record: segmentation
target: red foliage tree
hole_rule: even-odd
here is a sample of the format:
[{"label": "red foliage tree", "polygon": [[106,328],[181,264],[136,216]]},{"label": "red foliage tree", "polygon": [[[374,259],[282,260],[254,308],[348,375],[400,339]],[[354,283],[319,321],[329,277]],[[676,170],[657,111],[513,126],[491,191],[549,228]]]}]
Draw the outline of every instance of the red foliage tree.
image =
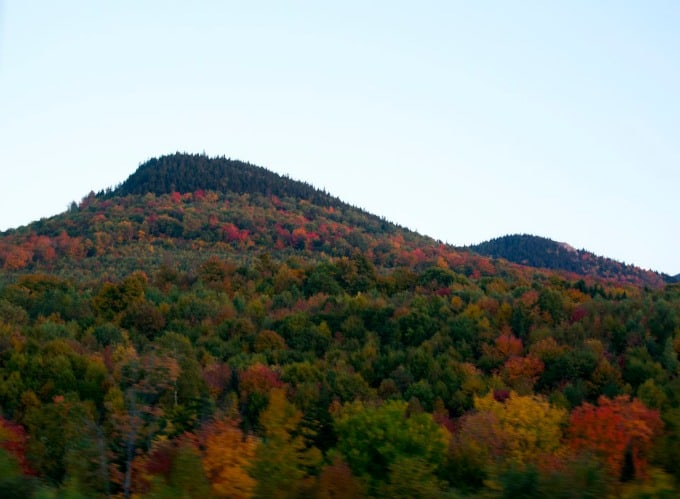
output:
[{"label": "red foliage tree", "polygon": [[239,375],[239,389],[243,398],[250,394],[255,393],[264,394],[269,392],[272,388],[280,388],[285,384],[280,380],[279,375],[266,365],[257,363],[249,367]]},{"label": "red foliage tree", "polygon": [[[661,431],[663,424],[658,412],[648,408],[640,401],[624,395],[611,399],[601,395],[596,406],[586,403],[574,409],[571,415],[568,433],[570,446],[576,450],[590,450],[602,459],[612,474],[624,478],[626,474],[630,473],[637,478],[644,476],[648,457],[654,439]],[[632,470],[624,469],[632,464]]]},{"label": "red foliage tree", "polygon": [[228,223],[222,226],[222,230],[224,239],[228,242],[239,240],[240,236],[240,232],[238,228],[232,223]]},{"label": "red foliage tree", "polygon": [[27,462],[25,453],[27,440],[26,433],[24,429],[21,425],[8,421],[0,416],[0,447],[16,459],[22,472],[30,475],[35,474]]},{"label": "red foliage tree", "polygon": [[216,399],[220,398],[226,391],[229,385],[231,378],[232,370],[227,364],[215,362],[207,365],[203,368],[202,376],[212,397]]}]

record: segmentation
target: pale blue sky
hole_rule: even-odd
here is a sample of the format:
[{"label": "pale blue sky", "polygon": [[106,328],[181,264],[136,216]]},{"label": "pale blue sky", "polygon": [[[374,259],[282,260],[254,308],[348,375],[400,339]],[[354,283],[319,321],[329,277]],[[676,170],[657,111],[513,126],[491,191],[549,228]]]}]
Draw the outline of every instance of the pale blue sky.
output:
[{"label": "pale blue sky", "polygon": [[0,231],[64,211],[70,201],[124,180],[144,159],[176,151],[199,152],[242,159],[309,182],[371,212],[449,243],[463,245],[510,233],[530,233],[545,236],[630,263],[673,274],[680,272],[680,202],[680,1],[628,1],[306,2],[48,1],[0,0]]}]

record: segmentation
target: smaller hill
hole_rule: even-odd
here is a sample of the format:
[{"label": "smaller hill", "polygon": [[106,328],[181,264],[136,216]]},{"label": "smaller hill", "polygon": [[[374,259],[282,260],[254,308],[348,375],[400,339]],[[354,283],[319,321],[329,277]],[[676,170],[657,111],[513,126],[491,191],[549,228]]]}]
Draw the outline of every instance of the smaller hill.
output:
[{"label": "smaller hill", "polygon": [[578,250],[565,243],[557,242],[545,237],[523,234],[502,236],[470,247],[475,253],[495,258],[502,258],[518,264],[541,268],[566,271],[585,276],[609,279],[641,285],[657,287],[678,278],[667,276],[608,258],[601,257],[582,249]]}]

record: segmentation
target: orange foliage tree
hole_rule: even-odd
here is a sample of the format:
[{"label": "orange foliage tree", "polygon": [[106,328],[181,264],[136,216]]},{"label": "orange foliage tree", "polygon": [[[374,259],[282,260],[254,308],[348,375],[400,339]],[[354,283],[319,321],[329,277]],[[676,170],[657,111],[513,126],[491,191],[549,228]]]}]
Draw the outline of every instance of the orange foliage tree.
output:
[{"label": "orange foliage tree", "polygon": [[331,464],[325,466],[319,475],[316,493],[317,499],[358,499],[366,497],[365,487],[352,473],[347,463],[341,457],[336,456]]},{"label": "orange foliage tree", "polygon": [[572,410],[568,432],[570,446],[577,450],[590,450],[603,460],[611,473],[622,478],[632,478],[628,474],[637,478],[644,477],[648,457],[655,437],[661,432],[663,424],[658,412],[650,409],[637,399],[632,399],[624,394],[613,399],[602,396],[598,399],[598,406],[586,403]]},{"label": "orange foliage tree", "polygon": [[235,421],[226,420],[213,422],[204,431],[204,448],[203,465],[212,486],[213,493],[218,497],[243,498],[252,497],[257,482],[248,474],[248,468],[252,465],[257,445],[256,439],[250,435],[244,435],[238,427]]},{"label": "orange foliage tree", "polygon": [[521,340],[513,335],[510,331],[504,330],[500,336],[496,338],[495,343],[496,348],[500,355],[505,359],[516,356],[521,356],[523,349],[523,345]]},{"label": "orange foliage tree", "polygon": [[503,373],[509,383],[514,386],[525,382],[528,386],[533,386],[544,369],[544,364],[542,360],[532,355],[528,355],[525,357],[513,357],[507,360],[503,368]]}]

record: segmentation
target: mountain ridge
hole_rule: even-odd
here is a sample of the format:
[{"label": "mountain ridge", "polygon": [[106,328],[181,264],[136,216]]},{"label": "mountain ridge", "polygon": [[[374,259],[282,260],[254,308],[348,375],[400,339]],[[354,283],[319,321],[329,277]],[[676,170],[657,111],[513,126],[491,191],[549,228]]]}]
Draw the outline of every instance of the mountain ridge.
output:
[{"label": "mountain ridge", "polygon": [[[210,158],[204,155],[180,153],[175,153],[146,161],[114,191],[114,195],[142,194],[148,192],[158,194],[168,194],[174,191],[191,192],[199,189],[214,190],[221,192],[258,193],[264,195],[291,196],[324,206],[351,206],[338,198],[303,181],[295,180],[250,163],[223,157]],[[570,271],[585,275],[594,274],[606,278],[631,272],[658,274],[665,283],[679,282],[680,276],[672,276],[623,263],[611,258],[599,256],[585,249],[576,249],[567,242],[557,242],[545,237],[523,234],[517,236],[529,238],[529,245],[532,237],[545,242],[549,241],[572,257],[562,262],[553,261],[546,265],[546,255],[541,255],[540,251],[521,260],[510,254],[510,258],[501,253],[487,252],[484,245],[510,236],[501,236],[469,247],[482,255],[493,257],[503,257],[512,262],[540,268]],[[190,174],[186,172],[187,165],[195,170]],[[589,265],[577,261],[584,258],[589,261]],[[354,207],[370,216],[379,216]],[[607,270],[597,272],[596,267]]]},{"label": "mountain ridge", "polygon": [[[236,259],[246,258],[256,250],[317,258],[323,255],[341,257],[360,250],[379,265],[390,266],[440,257],[468,273],[494,266],[475,257],[475,267],[460,262],[473,260],[472,251],[484,258],[503,258],[517,264],[632,284],[659,287],[674,278],[616,263],[610,259],[595,260],[589,257],[591,267],[549,263],[545,255],[563,253],[578,258],[593,254],[535,236],[534,241],[543,241],[543,255],[536,249],[520,258],[490,250],[483,244],[462,248],[447,245],[353,206],[311,185],[242,161],[196,154],[177,153],[147,160],[118,186],[87,196],[65,213],[2,233],[4,241],[0,241],[0,267],[12,270],[54,269],[62,257],[79,258],[95,272],[103,260],[113,269],[115,259],[127,259],[127,266],[158,264],[162,254],[183,255],[180,260],[192,260],[191,251],[231,254]],[[545,247],[549,241],[552,246],[546,254]]]}]

